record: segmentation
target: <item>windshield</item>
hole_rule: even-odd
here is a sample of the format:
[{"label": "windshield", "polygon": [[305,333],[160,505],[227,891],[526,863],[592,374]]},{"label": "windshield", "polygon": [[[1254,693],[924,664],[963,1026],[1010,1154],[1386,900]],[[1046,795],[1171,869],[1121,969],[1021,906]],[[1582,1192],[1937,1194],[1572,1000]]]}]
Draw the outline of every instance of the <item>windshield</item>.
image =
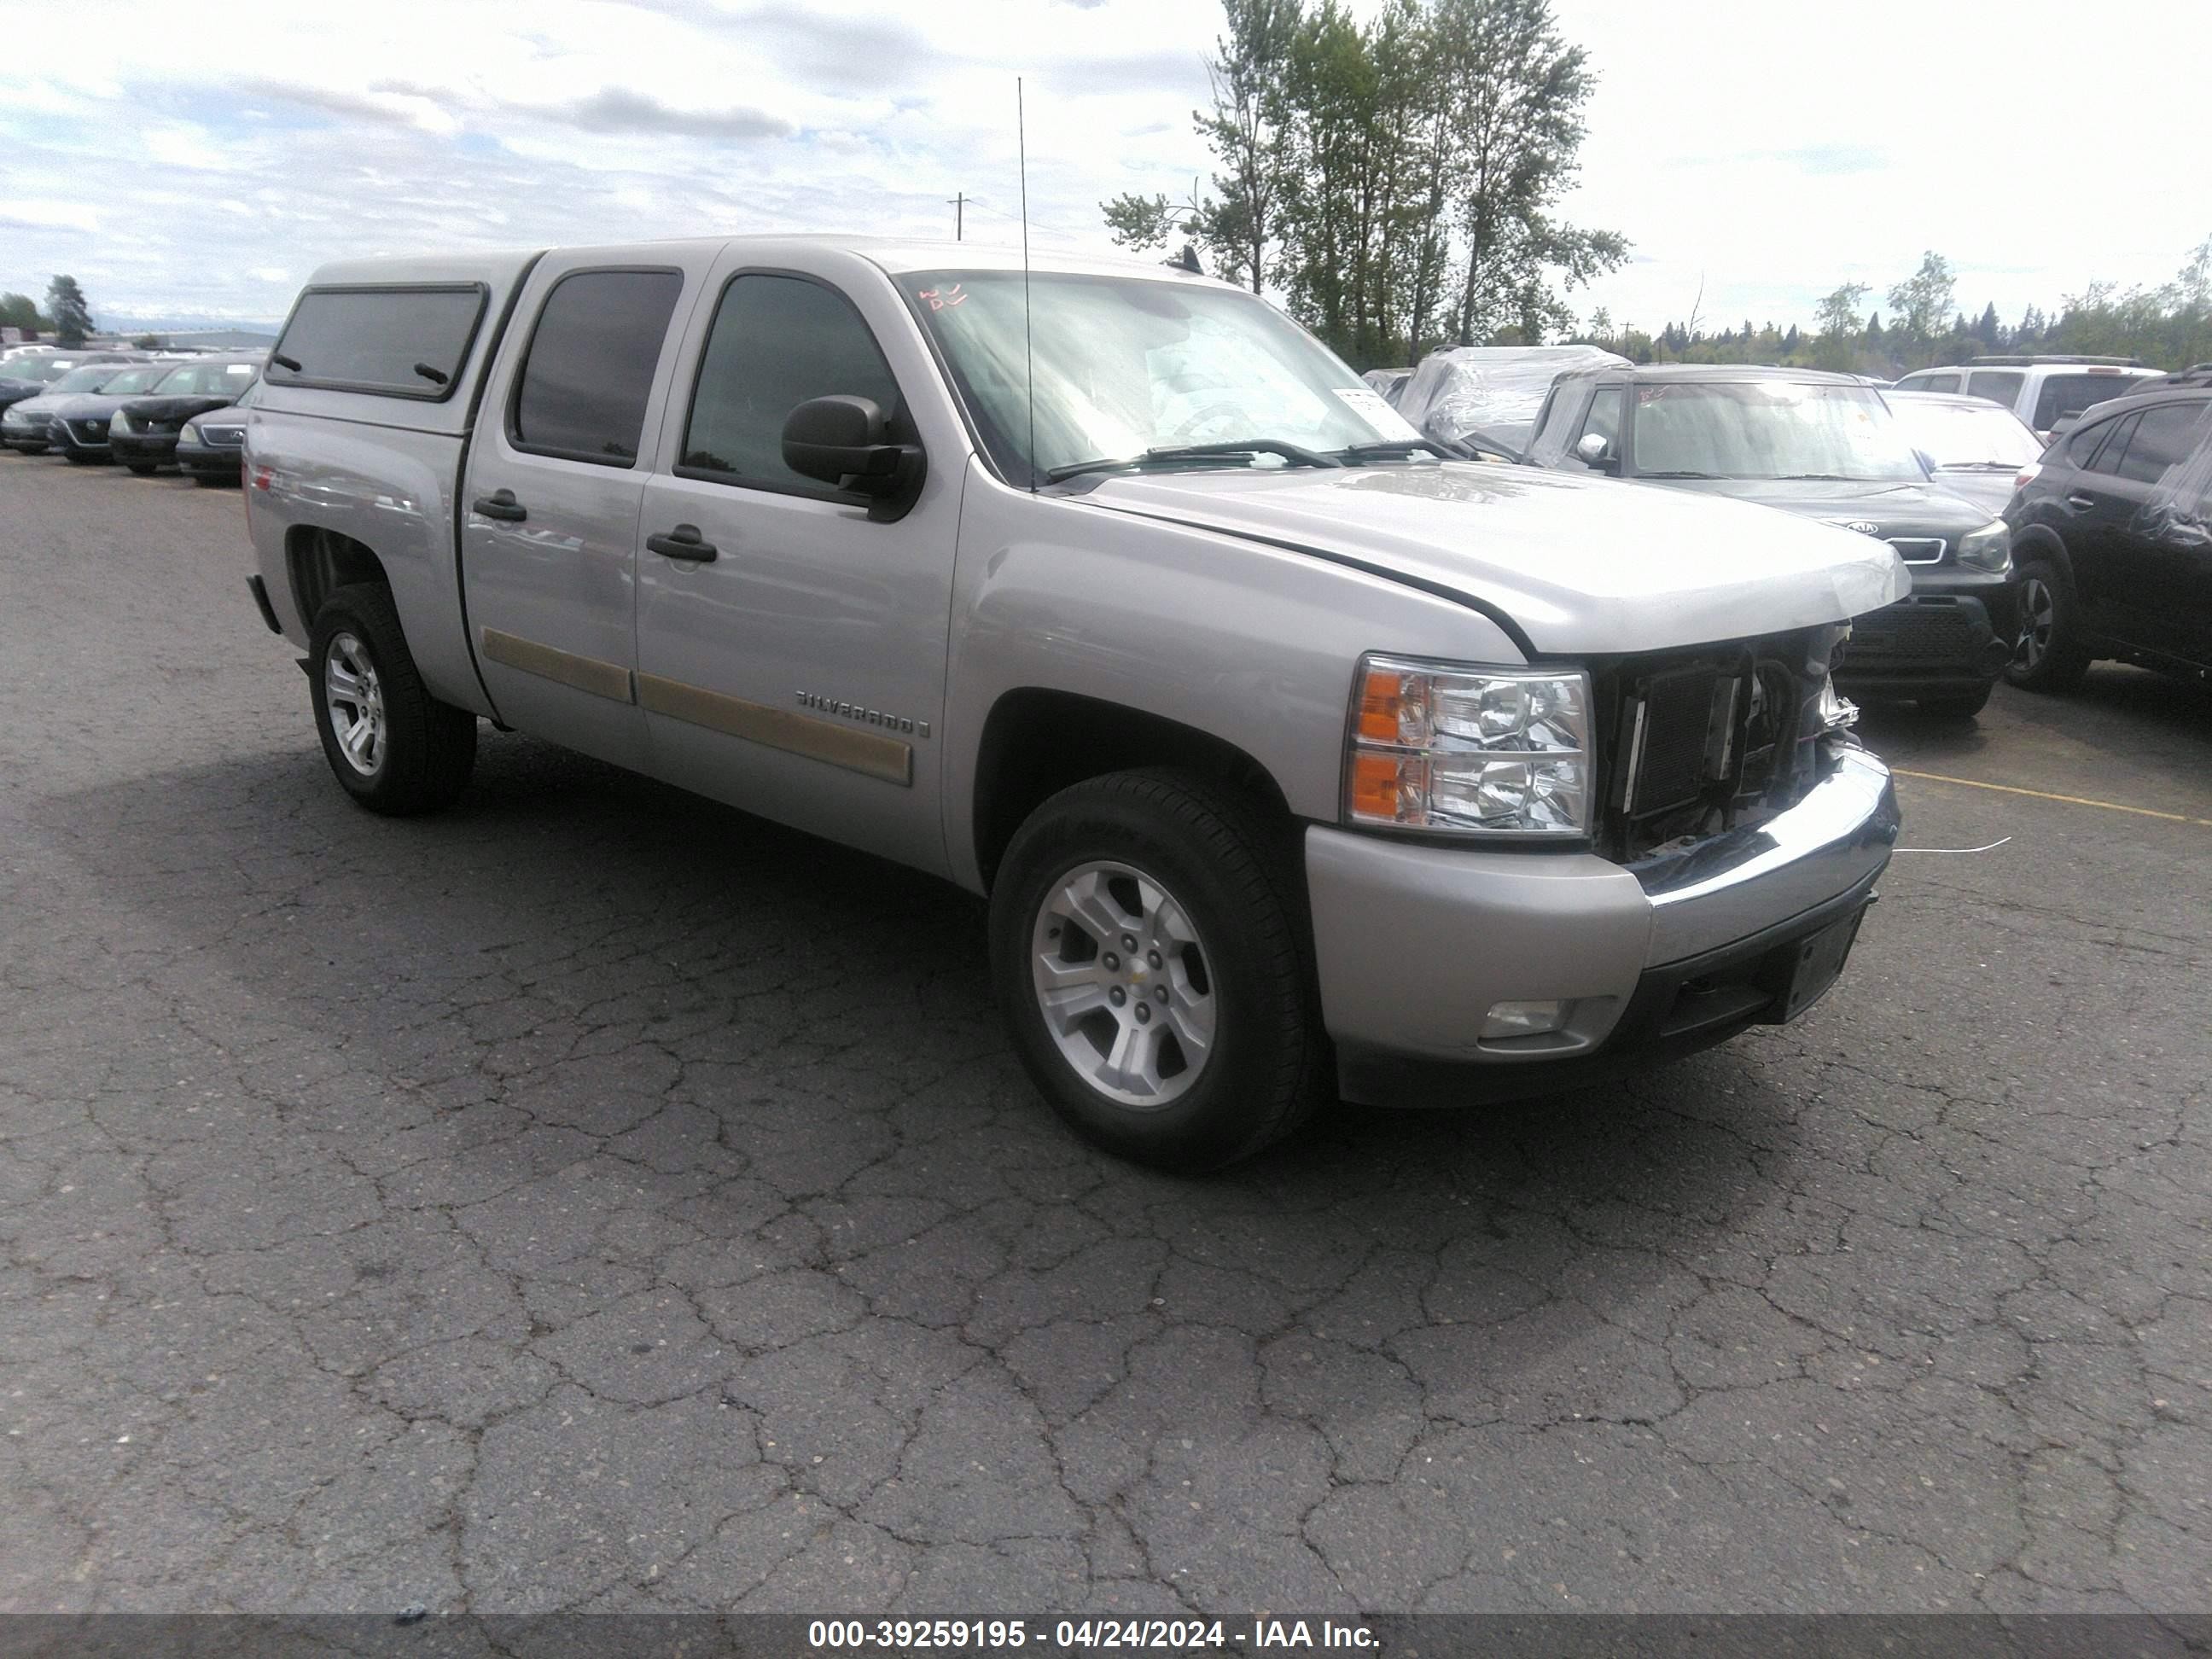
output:
[{"label": "windshield", "polygon": [[144,392],[155,385],[167,371],[166,365],[149,365],[128,368],[104,382],[100,389],[109,395],[127,395]]},{"label": "windshield", "polygon": [[217,395],[238,393],[252,383],[256,371],[254,364],[244,362],[197,362],[173,368],[159,383],[157,391],[167,395]]},{"label": "windshield", "polygon": [[52,395],[96,391],[118,374],[123,366],[111,363],[85,366],[73,370],[52,381],[49,391]]},{"label": "windshield", "polygon": [[1763,380],[1742,382],[1680,382],[1638,386],[1632,441],[1634,471],[1638,476],[1681,475],[1752,479],[1805,477],[1866,481],[1915,481],[1926,476],[1878,392],[1863,386]]},{"label": "windshield", "polygon": [[2031,430],[2010,410],[1994,404],[1979,407],[1966,404],[1924,402],[1900,397],[1891,404],[1911,444],[1928,453],[1939,468],[1976,467],[2017,469],[2038,459],[2042,447]]},{"label": "windshield", "polygon": [[21,358],[7,364],[0,371],[11,378],[49,385],[82,365],[82,360],[72,357],[49,357]]},{"label": "windshield", "polygon": [[[1218,287],[1138,278],[1039,273],[1030,277],[1030,315],[1025,319],[1022,272],[938,270],[897,277],[936,340],[1003,476],[1025,483],[1058,469],[1089,461],[1141,457],[1149,449],[1260,439],[1323,453],[1417,436],[1413,428],[1346,364],[1260,298]],[[1034,456],[1024,348],[1035,342]],[[1280,465],[1277,457],[1224,455],[1214,465]]]}]

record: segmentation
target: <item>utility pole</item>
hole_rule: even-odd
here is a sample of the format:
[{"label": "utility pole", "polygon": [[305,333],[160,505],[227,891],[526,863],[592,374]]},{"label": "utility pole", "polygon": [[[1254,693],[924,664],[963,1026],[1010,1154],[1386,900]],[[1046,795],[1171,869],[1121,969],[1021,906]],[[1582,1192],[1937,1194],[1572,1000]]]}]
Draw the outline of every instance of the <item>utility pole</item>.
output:
[{"label": "utility pole", "polygon": [[956,207],[956,240],[963,240],[964,206],[965,198],[964,191],[957,193],[955,198],[948,198],[947,204]]}]

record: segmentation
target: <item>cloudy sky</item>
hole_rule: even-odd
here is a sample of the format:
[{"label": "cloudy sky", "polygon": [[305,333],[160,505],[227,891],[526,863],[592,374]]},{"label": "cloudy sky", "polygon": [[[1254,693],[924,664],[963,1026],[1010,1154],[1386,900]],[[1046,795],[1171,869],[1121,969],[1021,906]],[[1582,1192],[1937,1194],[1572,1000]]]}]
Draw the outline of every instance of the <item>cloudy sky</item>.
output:
[{"label": "cloudy sky", "polygon": [[[969,235],[1002,241],[1017,235],[1013,81],[1026,77],[1031,221],[1038,242],[1103,247],[1097,203],[1123,190],[1179,191],[1207,161],[1189,129],[1218,14],[1212,0],[534,0],[528,4],[226,1],[217,14],[189,3],[100,0],[71,12],[72,50],[0,61],[0,288],[42,295],[52,272],[76,274],[101,316],[276,319],[318,262],[364,252],[793,228],[951,234],[955,191],[969,193]],[[2050,305],[2094,278],[2160,283],[2212,232],[2207,131],[2188,82],[2212,59],[2212,8],[2197,0],[2104,0],[2100,5],[1870,0],[1818,13],[1754,0],[1554,0],[1566,36],[1586,48],[1600,78],[1571,218],[1626,234],[1636,262],[1572,301],[1650,329],[1687,315],[1701,280],[1709,322],[1810,320],[1814,300],[1842,281],[1867,281],[1879,297],[1933,246],[1959,266],[1963,307]],[[52,7],[0,0],[13,40],[51,35]]]}]

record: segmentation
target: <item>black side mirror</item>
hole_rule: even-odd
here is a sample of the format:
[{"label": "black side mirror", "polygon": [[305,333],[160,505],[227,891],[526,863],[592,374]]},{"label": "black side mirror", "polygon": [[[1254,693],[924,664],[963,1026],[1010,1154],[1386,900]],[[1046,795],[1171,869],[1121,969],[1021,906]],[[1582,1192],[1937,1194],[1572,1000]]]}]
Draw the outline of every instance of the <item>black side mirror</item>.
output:
[{"label": "black side mirror", "polygon": [[841,488],[852,488],[871,497],[870,517],[881,519],[902,517],[918,495],[926,469],[921,447],[890,441],[886,415],[872,400],[854,395],[836,394],[811,399],[796,406],[787,417],[781,438],[784,463],[797,473]]}]

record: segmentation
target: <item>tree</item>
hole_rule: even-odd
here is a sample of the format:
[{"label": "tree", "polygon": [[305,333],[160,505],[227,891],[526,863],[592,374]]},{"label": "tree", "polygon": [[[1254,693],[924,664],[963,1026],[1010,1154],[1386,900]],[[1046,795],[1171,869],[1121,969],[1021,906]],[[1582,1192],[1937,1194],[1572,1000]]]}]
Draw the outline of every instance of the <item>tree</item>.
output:
[{"label": "tree", "polygon": [[1949,263],[1932,250],[1925,252],[1917,273],[1893,287],[1887,295],[1893,313],[1893,332],[1899,326],[1916,347],[1931,342],[1946,311],[1952,309],[1954,274]]},{"label": "tree", "polygon": [[1986,305],[1984,311],[1973,327],[1972,332],[1982,345],[1985,353],[1997,350],[2001,343],[2001,329],[1993,301]]},{"label": "tree", "polygon": [[0,295],[0,325],[35,331],[49,327],[49,324],[39,313],[34,301],[28,295],[14,292]]},{"label": "tree", "polygon": [[1815,350],[1815,363],[1823,368],[1842,371],[1851,368],[1861,334],[1857,306],[1869,291],[1869,285],[1861,282],[1843,284],[1820,301],[1815,311],[1820,331]]},{"label": "tree", "polygon": [[82,346],[94,323],[87,301],[74,276],[58,274],[50,283],[47,296],[48,311],[52,318],[58,343],[68,348]]},{"label": "tree", "polygon": [[1279,210],[1283,186],[1282,127],[1285,112],[1283,81],[1300,0],[1223,0],[1228,33],[1216,40],[1217,56],[1206,64],[1213,99],[1211,112],[1194,112],[1195,128],[1227,168],[1213,182],[1221,197],[1201,228],[1223,276],[1261,293],[1272,271],[1271,252],[1280,237]]},{"label": "tree", "polygon": [[1595,87],[1581,48],[1567,46],[1554,25],[1548,0],[1436,0],[1435,17],[1453,92],[1448,118],[1455,131],[1460,167],[1456,207],[1462,247],[1455,332],[1462,343],[1474,343],[1508,320],[1539,323],[1563,309],[1544,284],[1545,268],[1562,269],[1569,289],[1626,261],[1626,242],[1613,233],[1583,231],[1549,222],[1544,210],[1573,184],[1584,126],[1581,111]]}]

